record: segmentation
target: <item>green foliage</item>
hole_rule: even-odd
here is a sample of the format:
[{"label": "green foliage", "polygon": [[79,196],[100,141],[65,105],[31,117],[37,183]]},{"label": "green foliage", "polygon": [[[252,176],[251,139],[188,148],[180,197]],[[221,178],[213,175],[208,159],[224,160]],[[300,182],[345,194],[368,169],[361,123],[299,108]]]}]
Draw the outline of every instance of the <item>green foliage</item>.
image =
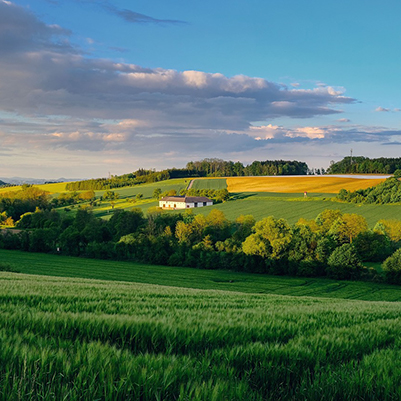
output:
[{"label": "green foliage", "polygon": [[338,279],[350,279],[357,278],[359,274],[362,267],[362,264],[356,249],[353,245],[347,243],[338,248],[335,249],[328,259],[328,265],[326,269],[328,276]]},{"label": "green foliage", "polygon": [[366,157],[360,156],[355,156],[353,157],[346,157],[342,160],[336,163],[332,164],[328,170],[328,174],[345,174],[354,173],[367,174],[371,173],[382,174],[393,174],[396,170],[401,169],[401,158],[379,158],[371,159]]},{"label": "green foliage", "polygon": [[342,189],[339,193],[337,197],[340,200],[348,202],[357,203],[373,203],[382,204],[397,203],[401,202],[401,182],[396,178],[391,177],[374,187],[353,191],[353,192]]},{"label": "green foliage", "polygon": [[38,208],[43,209],[49,209],[49,196],[48,192],[26,184],[23,185],[21,190],[5,192],[0,192],[0,213],[6,212],[8,217],[11,217],[15,221],[19,220],[20,216],[25,213],[34,211]]},{"label": "green foliage", "polygon": [[353,243],[362,261],[373,261],[371,262],[381,261],[385,260],[391,253],[392,249],[390,240],[388,236],[384,234],[373,231],[367,231],[359,234],[355,239]]},{"label": "green foliage", "polygon": [[401,178],[401,169],[396,169],[398,170],[395,170],[393,174],[394,178],[399,179]]},{"label": "green foliage", "polygon": [[396,250],[394,254],[390,256],[384,261],[383,266],[383,271],[385,272],[386,276],[388,282],[397,284],[401,284],[401,249]]},{"label": "green foliage", "polygon": [[219,159],[204,159],[200,161],[190,162],[186,166],[188,170],[194,171],[200,175],[218,177],[241,176],[252,176],[275,175],[303,175],[307,174],[308,168],[307,164],[303,162],[293,161],[273,160],[275,161],[254,161],[251,165],[245,166],[239,162],[226,161]]},{"label": "green foliage", "polygon": [[256,223],[253,229],[256,235],[267,241],[269,245],[270,244],[272,252],[271,253],[272,257],[277,258],[283,255],[286,250],[291,242],[293,233],[292,234],[292,230],[288,224],[284,219],[275,219],[274,217],[270,216]]},{"label": "green foliage", "polygon": [[152,197],[156,199],[160,199],[161,198],[161,194],[162,192],[161,188],[155,188],[153,192],[153,193]]}]

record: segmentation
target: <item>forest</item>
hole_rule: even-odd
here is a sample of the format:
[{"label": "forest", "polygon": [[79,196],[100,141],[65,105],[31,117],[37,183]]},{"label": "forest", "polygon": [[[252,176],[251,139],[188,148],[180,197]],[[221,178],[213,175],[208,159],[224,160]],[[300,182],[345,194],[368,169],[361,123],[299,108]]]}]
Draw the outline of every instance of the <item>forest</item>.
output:
[{"label": "forest", "polygon": [[173,168],[159,171],[140,169],[132,173],[119,176],[112,176],[109,178],[102,178],[86,180],[68,183],[65,188],[70,191],[87,190],[99,190],[110,189],[162,181],[167,179],[197,177],[219,177],[242,176],[284,175],[305,175],[308,171],[308,166],[305,162],[276,160],[270,161],[254,161],[251,165],[245,166],[239,162],[226,161],[219,159],[202,159],[204,160],[187,163],[186,168],[180,169]]},{"label": "forest", "polygon": [[349,156],[342,159],[341,161],[331,164],[327,171],[328,174],[393,174],[396,170],[401,169],[401,158],[375,158],[371,159],[367,157],[361,156],[355,156],[353,157]]},{"label": "forest", "polygon": [[361,189],[354,191],[348,191],[344,189],[340,190],[340,191],[337,197],[339,200],[348,202],[357,203],[365,203],[370,204],[374,203],[381,204],[388,204],[401,202],[401,183],[396,177],[391,177],[376,186],[365,189]]}]

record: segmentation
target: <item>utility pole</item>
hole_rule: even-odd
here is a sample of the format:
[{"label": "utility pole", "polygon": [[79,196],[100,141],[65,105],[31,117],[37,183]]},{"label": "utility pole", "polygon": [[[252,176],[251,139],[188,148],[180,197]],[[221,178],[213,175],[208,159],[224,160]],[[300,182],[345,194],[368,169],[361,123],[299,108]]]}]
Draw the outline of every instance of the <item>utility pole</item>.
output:
[{"label": "utility pole", "polygon": [[350,163],[352,166],[352,157],[353,151],[351,148],[351,159]]}]

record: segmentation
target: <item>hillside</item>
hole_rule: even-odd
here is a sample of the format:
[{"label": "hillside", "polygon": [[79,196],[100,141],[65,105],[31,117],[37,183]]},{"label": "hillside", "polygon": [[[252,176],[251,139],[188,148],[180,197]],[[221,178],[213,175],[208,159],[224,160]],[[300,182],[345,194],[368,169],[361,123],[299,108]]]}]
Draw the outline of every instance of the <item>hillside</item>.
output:
[{"label": "hillside", "polygon": [[387,158],[383,157],[379,158],[370,158],[362,156],[358,156],[350,157],[348,156],[338,162],[332,164],[329,168],[327,172],[330,174],[377,174],[390,174],[394,173],[397,169],[401,169],[401,158]]},{"label": "hillside", "polygon": [[1,261],[20,273],[64,277],[117,281],[132,282],[208,290],[219,290],[248,293],[301,296],[347,299],[355,299],[369,301],[401,301],[401,287],[382,283],[347,281],[338,282],[334,280],[317,278],[299,278],[280,276],[270,276],[222,270],[206,270],[181,267],[162,266],[139,263],[87,259],[57,255],[31,253],[16,251],[0,250]]},{"label": "hillside", "polygon": [[227,178],[227,183],[229,192],[267,192],[290,193],[301,193],[305,192],[316,193],[337,193],[342,189],[350,190],[365,189],[378,184],[384,181],[387,177],[370,179],[330,176],[325,175],[323,176],[310,176],[288,177],[233,177]]},{"label": "hillside", "polygon": [[400,303],[360,301],[197,290],[141,284],[26,275],[2,272],[0,276],[0,332],[1,344],[0,361],[2,368],[0,379],[3,399],[21,399],[21,395],[32,400],[69,399],[91,400],[95,399],[188,400],[276,400],[281,399],[318,400],[347,399],[377,400],[398,399],[401,391],[398,378],[401,374],[399,333],[401,329]]}]

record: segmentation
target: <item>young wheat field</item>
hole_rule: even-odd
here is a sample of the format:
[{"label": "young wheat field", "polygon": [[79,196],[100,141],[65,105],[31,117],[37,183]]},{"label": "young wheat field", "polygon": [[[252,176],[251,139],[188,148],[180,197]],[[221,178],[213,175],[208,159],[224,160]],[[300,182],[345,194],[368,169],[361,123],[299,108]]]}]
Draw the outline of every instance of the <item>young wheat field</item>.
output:
[{"label": "young wheat field", "polygon": [[187,289],[143,284],[28,275],[2,272],[0,306],[2,317],[0,321],[0,399],[5,400],[212,400],[393,400],[401,398],[400,376],[401,372],[401,303],[354,301],[348,300],[249,294],[219,291]]}]

